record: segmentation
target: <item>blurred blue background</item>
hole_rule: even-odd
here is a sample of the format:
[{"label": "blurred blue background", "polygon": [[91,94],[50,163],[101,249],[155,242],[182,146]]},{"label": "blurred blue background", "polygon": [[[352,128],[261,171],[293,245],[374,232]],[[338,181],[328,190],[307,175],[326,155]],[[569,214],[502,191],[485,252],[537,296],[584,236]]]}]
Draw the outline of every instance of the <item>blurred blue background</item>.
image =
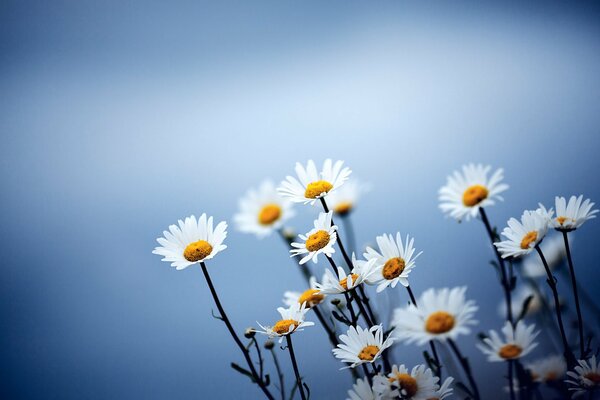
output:
[{"label": "blurred blue background", "polygon": [[[496,307],[502,296],[488,261],[492,256],[480,221],[459,224],[445,218],[437,208],[437,191],[450,172],[469,161],[503,167],[510,187],[505,202],[488,211],[496,226],[542,201],[551,206],[555,195],[583,194],[599,201],[600,13],[593,3],[491,4],[469,2],[407,4],[399,2],[215,2],[67,1],[45,2],[3,1],[0,5],[0,155],[2,272],[0,280],[0,393],[3,398],[87,398],[260,398],[260,391],[228,367],[231,360],[243,362],[221,322],[209,317],[213,304],[199,268],[177,272],[151,253],[160,232],[180,217],[205,212],[230,222],[240,196],[267,176],[277,181],[292,173],[295,161],[341,159],[374,188],[360,203],[353,218],[361,244],[384,232],[411,232],[423,254],[410,280],[417,294],[429,287],[469,285],[468,295],[480,304],[478,331],[501,327]],[[284,290],[303,288],[303,281],[276,235],[262,240],[235,232],[231,223],[227,249],[208,265],[236,328],[274,321]],[[315,398],[343,398],[352,382],[329,353],[329,344],[319,327],[294,336],[300,365]],[[600,282],[598,269],[600,221],[594,219],[577,232],[574,255],[581,282],[591,292]],[[485,393],[497,393],[505,365],[488,364],[473,344],[475,336],[458,341],[475,365],[478,379],[492,377]],[[308,229],[315,211],[302,206],[292,225],[302,232]],[[411,365],[420,361],[420,349],[399,346],[395,357]],[[393,293],[401,304],[407,299],[400,287]],[[285,351],[279,355],[292,377]]]}]

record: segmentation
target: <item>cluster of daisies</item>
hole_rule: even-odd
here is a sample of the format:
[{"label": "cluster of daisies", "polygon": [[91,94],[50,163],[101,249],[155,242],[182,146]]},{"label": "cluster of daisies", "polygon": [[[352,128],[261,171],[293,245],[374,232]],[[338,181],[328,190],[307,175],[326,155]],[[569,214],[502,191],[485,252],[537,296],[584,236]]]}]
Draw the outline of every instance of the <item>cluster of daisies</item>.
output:
[{"label": "cluster of daisies", "polygon": [[[245,347],[227,317],[212,283],[205,263],[226,248],[227,225],[224,221],[213,226],[213,218],[203,214],[198,220],[192,215],[163,233],[154,252],[179,270],[194,264],[200,264],[223,319],[247,361],[248,369],[243,369],[270,399],[276,397],[263,372],[263,360],[254,333],[267,335],[265,347],[273,352],[272,340],[286,341],[295,375],[295,389],[302,399],[308,398],[308,387],[301,377],[292,343],[292,335],[316,324],[306,319],[316,318],[331,342],[333,356],[345,365],[340,368],[350,370],[355,381],[348,393],[350,400],[403,399],[426,400],[456,397],[481,399],[474,371],[455,340],[461,336],[471,336],[478,307],[474,300],[467,299],[467,287],[428,289],[416,297],[408,280],[422,252],[416,250],[414,237],[399,233],[376,236],[374,247],[367,246],[358,258],[347,236],[351,235],[349,220],[359,198],[368,189],[364,184],[349,179],[352,171],[341,162],[327,159],[320,170],[311,159],[305,166],[297,162],[294,176],[289,176],[278,186],[267,180],[256,189],[249,190],[240,201],[239,212],[233,218],[239,230],[262,238],[276,232],[288,242],[290,256],[294,258],[306,279],[304,291],[283,292],[284,307],[276,308],[281,317],[273,323],[247,330],[245,337],[253,341]],[[481,219],[489,235],[491,247],[498,257],[495,263],[504,297],[499,309],[505,320],[499,332],[481,333],[478,347],[490,362],[506,362],[509,366],[507,391],[513,399],[516,392],[533,396],[544,383],[564,394],[567,384],[574,397],[600,388],[600,369],[585,337],[591,328],[583,322],[570,252],[568,236],[598,212],[591,201],[582,197],[556,198],[554,208],[540,207],[525,211],[519,220],[511,218],[498,238],[484,210],[502,199],[501,194],[507,190],[501,169],[494,171],[488,166],[470,164],[452,174],[439,192],[440,210],[457,221]],[[554,271],[564,262],[567,255],[577,308],[578,340],[567,337]],[[563,346],[554,353],[530,362],[524,360],[540,343],[540,333],[535,323],[552,325],[547,330],[560,332]],[[307,233],[295,235],[286,224],[294,215],[294,202],[321,208]],[[393,346],[400,343],[425,346],[423,363],[410,368],[394,359]],[[368,297],[387,290],[409,299],[406,306],[388,310]],[[281,398],[286,398],[283,375],[273,354],[280,381],[278,387]],[[552,302],[537,281],[541,276],[546,278],[553,296]],[[379,314],[391,312],[392,317],[387,328],[379,318]],[[256,346],[258,361],[252,360],[249,348],[253,342]],[[522,284],[518,285],[513,265],[522,272]],[[346,225],[341,233],[337,224],[338,220]],[[322,265],[319,280],[314,269]],[[549,236],[551,228],[560,233]]]}]

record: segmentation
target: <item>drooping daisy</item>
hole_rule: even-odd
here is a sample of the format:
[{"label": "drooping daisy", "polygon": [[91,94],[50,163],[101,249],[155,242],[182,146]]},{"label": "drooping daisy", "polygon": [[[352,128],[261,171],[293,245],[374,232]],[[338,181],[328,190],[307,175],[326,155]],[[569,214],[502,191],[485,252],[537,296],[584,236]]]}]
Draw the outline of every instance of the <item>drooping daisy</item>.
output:
[{"label": "drooping daisy", "polygon": [[564,357],[561,355],[551,355],[537,360],[526,365],[526,369],[530,371],[532,380],[540,383],[560,380],[566,374],[567,366]]},{"label": "drooping daisy", "polygon": [[508,189],[508,185],[501,182],[503,178],[503,169],[497,169],[488,180],[488,175],[492,166],[484,166],[481,164],[469,164],[462,167],[462,173],[458,171],[454,171],[452,176],[448,176],[446,185],[439,190],[440,209],[449,216],[459,221],[466,219],[468,221],[476,216],[479,211],[479,208],[494,205],[496,200],[504,200],[499,194]]},{"label": "drooping daisy", "polygon": [[287,291],[284,293],[284,297],[283,301],[285,305],[289,307],[295,304],[301,304],[306,303],[306,308],[310,308],[321,303],[325,299],[325,295],[321,293],[316,287],[317,282],[315,277],[310,277],[309,282],[309,288],[303,292]]},{"label": "drooping daisy", "polygon": [[556,230],[563,231],[571,231],[577,229],[586,221],[590,219],[596,218],[596,214],[599,210],[597,209],[591,210],[595,204],[589,199],[583,201],[583,197],[581,194],[579,197],[571,196],[567,204],[565,197],[555,197],[556,217],[551,220],[551,224]]},{"label": "drooping daisy", "polygon": [[300,266],[312,259],[313,263],[317,263],[317,258],[320,253],[330,258],[335,251],[333,246],[337,239],[337,225],[331,225],[332,216],[332,212],[325,213],[321,212],[318,217],[314,222],[314,228],[305,235],[300,234],[301,243],[296,242],[292,242],[290,246],[294,247],[290,252],[292,257],[306,254],[299,262]]},{"label": "drooping daisy", "polygon": [[393,344],[393,340],[390,336],[384,340],[383,335],[383,329],[382,325],[377,325],[365,330],[359,326],[356,327],[350,326],[347,333],[339,336],[340,342],[332,351],[335,357],[346,363],[352,364],[346,368],[352,368],[364,363],[372,363],[376,361],[386,349]]},{"label": "drooping daisy", "polygon": [[595,354],[588,361],[584,360],[578,360],[578,365],[574,367],[574,371],[568,371],[567,374],[569,378],[565,381],[570,385],[569,390],[574,391],[573,398],[579,397],[585,394],[587,391],[600,389],[600,366],[597,362]]},{"label": "drooping daisy", "polygon": [[304,327],[312,326],[315,324],[309,321],[305,321],[305,315],[308,310],[305,303],[301,304],[295,303],[288,308],[280,307],[276,309],[281,314],[281,319],[272,326],[264,326],[257,322],[262,329],[263,330],[256,330],[256,332],[268,335],[271,338],[276,337],[280,337],[280,342],[282,341],[283,337],[294,332],[303,330]]},{"label": "drooping daisy", "polygon": [[227,235],[227,223],[223,221],[218,223],[213,230],[213,216],[208,218],[204,212],[197,221],[194,215],[178,221],[178,225],[169,225],[169,231],[163,231],[164,237],[158,238],[157,241],[161,246],[157,247],[153,250],[153,254],[157,254],[164,257],[161,261],[171,262],[171,266],[181,270],[193,264],[211,259],[218,253],[228,247],[222,243]]},{"label": "drooping daisy", "polygon": [[375,376],[373,383],[373,390],[384,398],[389,399],[428,400],[435,397],[439,386],[437,383],[439,378],[434,375],[431,370],[423,365],[414,366],[411,372],[403,365],[392,365],[392,371],[386,376]]},{"label": "drooping daisy", "polygon": [[352,171],[347,167],[343,168],[343,161],[336,161],[334,164],[331,159],[326,159],[323,165],[321,172],[319,173],[313,160],[308,161],[306,168],[297,162],[295,168],[298,179],[288,175],[277,190],[281,195],[288,198],[293,202],[314,204],[317,200],[331,192],[338,189],[348,178]]},{"label": "drooping daisy", "polygon": [[365,261],[356,260],[353,254],[353,268],[347,275],[343,268],[337,267],[338,276],[336,276],[329,269],[325,270],[325,274],[321,283],[316,283],[316,287],[322,294],[339,294],[347,292],[357,287],[374,274],[374,266],[375,260]]},{"label": "drooping daisy", "polygon": [[478,323],[472,318],[478,308],[473,300],[466,300],[465,295],[467,287],[457,287],[452,289],[446,288],[437,290],[429,289],[424,292],[418,301],[418,308],[411,304],[406,307],[394,309],[392,324],[395,329],[394,333],[399,339],[404,341],[408,344],[415,342],[421,346],[431,340],[444,341],[449,338],[453,339],[462,334],[470,334],[470,326]]},{"label": "drooping daisy", "polygon": [[528,254],[542,241],[547,232],[549,221],[548,216],[551,216],[552,211],[548,212],[540,209],[533,211],[526,210],[521,217],[521,222],[512,217],[507,223],[509,226],[504,228],[501,235],[508,239],[494,244],[504,259],[511,256],[517,257]]},{"label": "drooping daisy", "polygon": [[[563,239],[561,235],[553,234],[555,235],[547,235],[543,242],[539,245],[545,257],[548,265],[551,271],[558,267],[566,258],[566,250]],[[523,274],[532,278],[547,277],[547,273],[541,260],[537,254],[530,254],[525,257],[522,266]],[[570,243],[573,240],[573,236],[570,237]]]},{"label": "drooping daisy", "polygon": [[483,353],[487,355],[488,361],[493,362],[511,360],[517,359],[523,357],[531,352],[538,345],[534,341],[540,331],[534,332],[535,324],[528,325],[521,321],[517,323],[515,329],[509,321],[506,321],[502,329],[504,337],[503,340],[495,330],[489,330],[489,337],[483,339],[484,344],[477,344],[477,346]]},{"label": "drooping daisy", "polygon": [[237,226],[241,232],[254,234],[261,238],[282,227],[283,223],[294,215],[291,202],[283,198],[278,194],[272,181],[266,179],[257,190],[253,189],[248,190],[246,194],[239,200],[239,213],[233,216]]},{"label": "drooping daisy", "polygon": [[[529,287],[520,286],[514,290],[511,297],[512,311],[512,315],[516,316],[521,313],[526,299],[531,296],[532,298],[529,302],[525,316],[528,317],[534,315],[540,311],[541,311],[543,303],[540,295]],[[506,316],[506,301],[501,301],[498,306],[498,312],[500,316]]]},{"label": "drooping daisy", "polygon": [[353,385],[352,389],[348,391],[348,396],[347,400],[378,400],[382,398],[374,392],[371,386],[366,378],[362,379],[358,378]]},{"label": "drooping daisy", "polygon": [[453,389],[451,385],[455,378],[449,377],[447,378],[446,378],[442,385],[438,388],[434,396],[428,399],[429,400],[442,400],[452,395],[453,393]]},{"label": "drooping daisy", "polygon": [[330,209],[334,211],[334,213],[341,216],[345,216],[351,213],[354,209],[361,195],[368,190],[367,186],[355,180],[349,180],[338,190],[331,192],[327,197],[327,203]]},{"label": "drooping daisy", "polygon": [[408,275],[415,266],[415,261],[423,252],[414,255],[415,251],[413,245],[415,240],[407,235],[405,243],[402,242],[401,234],[397,232],[395,241],[392,235],[385,234],[376,237],[376,241],[379,248],[379,252],[369,247],[366,248],[366,252],[362,255],[368,260],[375,260],[375,264],[377,271],[369,282],[371,284],[377,284],[377,293],[382,291],[390,285],[393,289],[399,282],[405,287],[409,286]]}]

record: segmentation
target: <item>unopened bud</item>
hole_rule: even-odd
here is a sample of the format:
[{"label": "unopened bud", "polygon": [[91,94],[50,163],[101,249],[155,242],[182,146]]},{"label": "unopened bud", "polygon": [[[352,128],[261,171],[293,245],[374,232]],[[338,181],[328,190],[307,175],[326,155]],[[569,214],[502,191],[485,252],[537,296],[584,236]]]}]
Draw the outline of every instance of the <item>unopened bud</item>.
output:
[{"label": "unopened bud", "polygon": [[256,333],[254,329],[255,328],[250,327],[246,329],[244,335],[246,338],[250,339],[254,338]]},{"label": "unopened bud", "polygon": [[275,343],[271,340],[270,339],[266,341],[265,340],[264,347],[265,349],[270,350],[274,347]]}]

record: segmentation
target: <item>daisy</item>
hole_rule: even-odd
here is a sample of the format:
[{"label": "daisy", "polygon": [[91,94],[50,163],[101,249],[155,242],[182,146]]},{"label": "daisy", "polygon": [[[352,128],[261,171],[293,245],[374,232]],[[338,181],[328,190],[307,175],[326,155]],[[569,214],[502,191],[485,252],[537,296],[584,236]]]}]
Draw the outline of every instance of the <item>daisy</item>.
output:
[{"label": "daisy", "polygon": [[540,209],[533,211],[525,211],[521,217],[521,222],[512,217],[507,223],[509,225],[503,229],[502,234],[508,240],[494,243],[504,259],[511,256],[517,257],[528,254],[542,241],[548,230],[549,218],[552,214],[552,210],[548,211]]},{"label": "daisy", "polygon": [[538,383],[555,381],[560,379],[565,375],[567,368],[563,355],[552,355],[535,361],[525,366],[530,372],[532,380]]},{"label": "daisy", "polygon": [[[563,239],[560,235],[548,235],[540,245],[540,247],[546,259],[548,265],[551,271],[557,268],[566,258],[566,250]],[[532,278],[547,277],[547,273],[541,260],[537,255],[532,254],[525,256],[522,267],[522,270],[525,275]],[[572,235],[570,241],[574,240]]]},{"label": "daisy", "polygon": [[424,292],[418,302],[418,308],[411,304],[404,308],[398,308],[393,311],[392,325],[395,329],[395,334],[400,340],[404,340],[408,344],[415,342],[421,346],[431,340],[440,340],[453,339],[462,334],[468,334],[471,330],[469,326],[477,324],[473,317],[478,308],[473,300],[465,300],[466,287],[457,287],[452,289],[446,288],[437,290],[429,289]]},{"label": "daisy", "polygon": [[227,235],[227,222],[221,221],[213,230],[213,216],[208,218],[204,212],[197,221],[194,215],[178,221],[179,226],[175,225],[169,225],[169,231],[163,231],[163,237],[156,239],[161,246],[157,247],[153,250],[153,254],[157,254],[164,257],[162,261],[171,262],[171,266],[181,270],[195,263],[202,262],[211,259],[218,253],[228,247],[222,243]]},{"label": "daisy", "polygon": [[239,200],[239,213],[233,216],[236,223],[238,230],[245,233],[252,233],[261,238],[282,227],[283,223],[294,215],[291,202],[279,196],[272,181],[266,179],[257,190],[253,189],[248,190],[246,194]]},{"label": "daisy", "polygon": [[325,196],[329,193],[339,188],[348,178],[352,171],[347,167],[342,168],[344,161],[336,161],[334,164],[331,159],[326,159],[323,165],[321,172],[319,173],[313,160],[308,161],[306,168],[297,162],[295,168],[298,179],[288,175],[277,190],[281,195],[288,198],[293,202],[313,205],[317,200]]},{"label": "daisy", "polygon": [[354,209],[356,204],[362,193],[366,192],[368,189],[367,185],[362,184],[355,180],[350,180],[343,185],[339,190],[330,193],[327,197],[327,202],[330,209],[334,211],[334,213],[341,216],[345,216],[351,213]]},{"label": "daisy", "polygon": [[282,341],[283,337],[297,331],[301,331],[305,327],[312,326],[315,324],[309,321],[305,321],[305,315],[308,310],[305,303],[301,304],[297,303],[287,308],[280,307],[276,310],[281,314],[281,319],[272,326],[268,326],[266,327],[257,322],[262,329],[255,332],[268,335],[269,338],[280,337],[280,342]]},{"label": "daisy", "polygon": [[383,351],[392,345],[393,339],[389,337],[383,340],[383,329],[382,325],[377,325],[365,330],[359,326],[350,326],[347,333],[339,336],[341,343],[332,351],[335,357],[346,363],[351,363],[351,365],[344,368],[352,368],[364,363],[372,363],[380,357]]},{"label": "daisy", "polygon": [[291,245],[295,249],[290,250],[291,257],[307,254],[299,261],[300,266],[312,259],[313,263],[317,263],[317,258],[320,253],[330,258],[335,251],[333,246],[337,239],[337,225],[331,225],[332,216],[332,212],[325,213],[321,212],[318,217],[314,222],[314,228],[305,235],[300,234],[298,237],[302,240],[302,243],[292,242]]},{"label": "daisy", "polygon": [[381,397],[373,391],[371,386],[366,378],[362,379],[358,378],[353,385],[352,389],[348,391],[348,396],[347,400],[379,400]]},{"label": "daisy", "polygon": [[[522,311],[526,299],[531,296],[532,298],[529,303],[525,316],[531,316],[539,312],[542,308],[543,303],[540,295],[529,287],[523,287],[521,286],[514,290],[511,299],[511,303],[512,315],[519,315]],[[500,316],[506,316],[506,302],[501,301],[498,306],[498,312]]]},{"label": "daisy", "polygon": [[565,380],[567,383],[573,386],[568,389],[574,391],[573,398],[574,398],[584,395],[586,391],[598,389],[600,388],[600,366],[597,362],[595,354],[588,361],[584,360],[578,360],[578,365],[574,367],[574,371],[568,371],[567,374],[570,379]]},{"label": "daisy", "polygon": [[563,231],[571,231],[577,229],[586,221],[590,219],[596,218],[596,214],[599,210],[597,209],[591,210],[595,204],[589,199],[583,201],[583,197],[581,194],[579,197],[571,196],[568,203],[564,197],[555,197],[556,217],[551,220],[551,224],[556,230]]},{"label": "daisy", "polygon": [[284,293],[284,297],[283,301],[286,306],[290,307],[296,304],[306,304],[306,308],[310,308],[321,303],[324,300],[325,296],[324,294],[320,293],[316,286],[317,282],[315,277],[310,277],[309,282],[309,288],[303,292],[287,291]]},{"label": "daisy", "polygon": [[357,261],[353,253],[353,268],[348,275],[343,268],[337,266],[337,271],[338,275],[336,277],[329,269],[325,270],[325,274],[321,283],[316,283],[316,287],[322,294],[339,294],[347,292],[357,287],[371,277],[374,272],[374,266],[375,260],[365,261],[358,260]]},{"label": "daisy", "polygon": [[452,377],[447,377],[449,378],[446,378],[442,385],[438,388],[434,396],[428,399],[429,400],[442,400],[452,395],[453,393],[453,389],[451,385],[454,380]]},{"label": "daisy", "polygon": [[480,208],[494,205],[496,200],[504,200],[499,194],[509,188],[508,184],[501,183],[503,176],[503,169],[497,169],[488,180],[488,174],[491,170],[491,166],[484,166],[481,164],[469,164],[462,167],[462,174],[458,171],[454,171],[453,175],[447,177],[447,183],[439,191],[440,208],[443,212],[459,221],[463,220],[465,217],[467,221],[476,216]]},{"label": "daisy", "polygon": [[534,341],[540,331],[534,332],[535,326],[534,324],[527,326],[523,321],[517,322],[516,329],[508,320],[502,329],[505,339],[501,339],[498,333],[493,330],[489,330],[489,337],[482,339],[485,345],[477,344],[477,346],[482,352],[488,356],[488,361],[493,362],[511,360],[517,359],[523,357],[532,351],[538,345]]},{"label": "daisy", "polygon": [[432,370],[422,365],[415,366],[410,372],[404,365],[393,365],[392,370],[387,376],[383,376],[379,375],[374,378],[373,386],[373,390],[384,398],[389,399],[393,399],[428,400],[434,398],[439,387],[437,383],[439,378],[433,375]]},{"label": "daisy", "polygon": [[369,282],[371,284],[377,284],[377,293],[382,291],[389,286],[393,288],[400,282],[404,287],[409,287],[408,275],[415,266],[415,261],[423,252],[414,255],[415,251],[413,245],[415,240],[407,235],[403,245],[401,234],[397,232],[395,241],[392,235],[385,234],[381,236],[377,236],[376,241],[379,248],[379,252],[369,247],[366,248],[366,252],[362,255],[368,260],[375,260],[377,272]]}]

